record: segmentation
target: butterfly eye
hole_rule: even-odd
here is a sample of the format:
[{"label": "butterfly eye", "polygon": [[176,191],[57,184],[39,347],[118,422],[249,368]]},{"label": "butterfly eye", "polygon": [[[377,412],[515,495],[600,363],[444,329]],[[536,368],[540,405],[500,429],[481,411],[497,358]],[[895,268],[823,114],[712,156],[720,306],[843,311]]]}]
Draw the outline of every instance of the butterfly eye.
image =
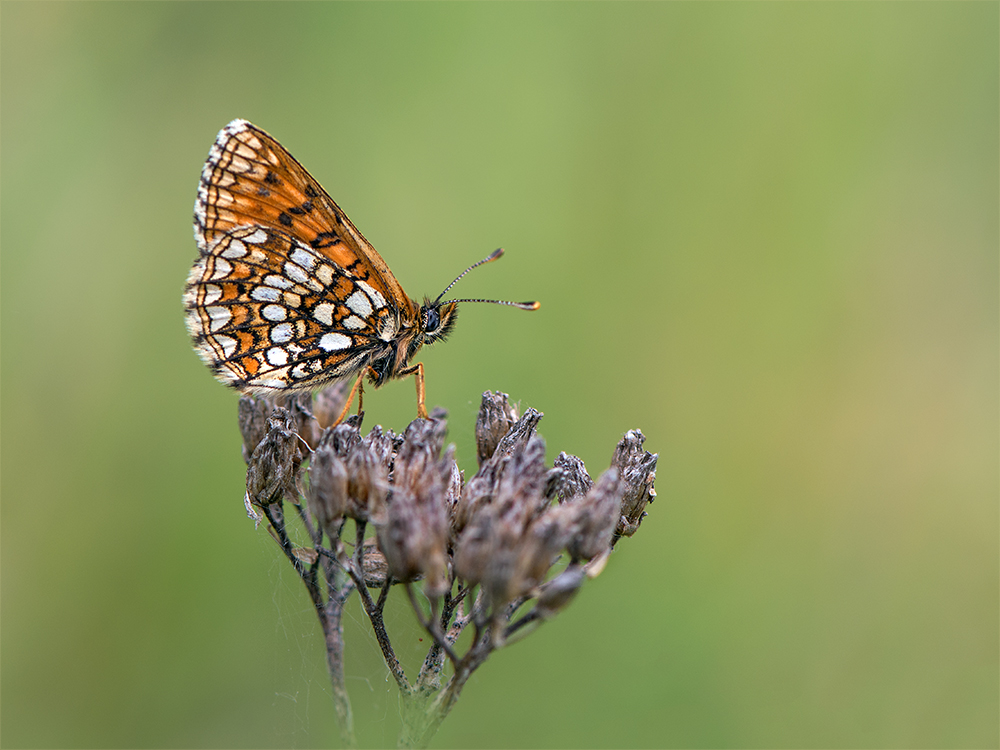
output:
[{"label": "butterfly eye", "polygon": [[440,319],[438,311],[434,308],[430,308],[425,311],[424,333],[431,333],[437,330],[440,324]]}]

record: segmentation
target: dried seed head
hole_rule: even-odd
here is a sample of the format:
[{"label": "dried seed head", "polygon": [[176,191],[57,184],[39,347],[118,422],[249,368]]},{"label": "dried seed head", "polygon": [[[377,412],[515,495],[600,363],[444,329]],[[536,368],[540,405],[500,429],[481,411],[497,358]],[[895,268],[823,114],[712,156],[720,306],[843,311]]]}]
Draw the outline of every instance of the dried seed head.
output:
[{"label": "dried seed head", "polygon": [[537,435],[532,435],[524,447],[512,455],[500,479],[494,502],[499,508],[501,519],[509,518],[512,523],[519,524],[522,531],[532,519],[543,511],[550,503],[543,493],[545,485],[546,471],[544,463],[545,449],[544,439]]},{"label": "dried seed head", "polygon": [[238,422],[243,441],[242,452],[245,463],[249,463],[254,450],[266,434],[268,427],[267,421],[273,408],[272,404],[266,399],[249,395],[244,395],[239,398],[238,411]]},{"label": "dried seed head", "polygon": [[307,458],[310,450],[316,447],[321,436],[322,431],[312,412],[312,396],[308,393],[301,393],[287,399],[286,407],[291,415],[293,429],[302,439],[306,445],[299,444],[301,459]]},{"label": "dried seed head", "polygon": [[559,503],[563,503],[571,499],[584,494],[594,485],[593,481],[588,473],[582,460],[573,455],[561,452],[554,462],[554,466],[548,473],[546,481],[546,497],[556,497]]},{"label": "dried seed head", "polygon": [[500,440],[490,460],[495,464],[499,464],[511,456],[519,449],[524,447],[535,432],[538,423],[544,414],[530,407],[519,420],[515,422],[510,429]]},{"label": "dried seed head", "polygon": [[647,452],[642,449],[645,438],[639,430],[631,430],[624,435],[616,448],[611,464],[617,467],[624,487],[621,508],[621,517],[615,531],[615,542],[620,536],[632,536],[638,528],[645,513],[647,503],[652,502],[656,495],[653,485],[658,455]]},{"label": "dried seed head", "polygon": [[478,462],[480,466],[493,455],[501,438],[506,435],[517,420],[517,411],[508,401],[507,393],[486,391],[483,395],[475,429],[477,445],[477,452]]},{"label": "dried seed head", "polygon": [[555,506],[533,519],[518,542],[518,548],[515,567],[511,579],[507,584],[506,599],[509,600],[525,594],[545,580],[546,575],[572,536],[575,524],[572,515],[565,512],[562,506]]},{"label": "dried seed head", "polygon": [[[498,449],[477,476],[480,482],[471,481],[467,490],[482,492],[474,501],[467,493],[463,498],[468,518],[468,522],[457,542],[455,554],[455,571],[464,579],[484,586],[494,606],[507,602],[537,584],[564,543],[556,541],[562,533],[545,521],[529,532],[532,522],[543,514],[549,503],[543,494],[546,472],[544,465],[544,440],[529,433],[527,441],[512,443],[512,452],[505,460]],[[498,479],[494,472],[494,461],[502,462],[504,467]],[[488,478],[493,475],[495,489],[488,488]],[[549,548],[554,542],[557,547],[550,553]]]},{"label": "dried seed head", "polygon": [[384,524],[387,519],[386,500],[389,488],[388,475],[388,466],[362,441],[355,444],[350,450],[347,461],[348,484],[347,488],[348,504],[346,515],[357,520],[366,521],[378,525]]},{"label": "dried seed head", "polygon": [[567,549],[573,561],[589,560],[607,551],[611,545],[613,533],[619,520],[622,497],[624,489],[617,467],[612,467],[605,472],[587,494],[561,506],[575,512],[574,527]]},{"label": "dried seed head", "polygon": [[347,511],[348,503],[348,478],[347,467],[344,461],[337,453],[330,441],[323,440],[312,455],[309,468],[309,490],[307,494],[308,508],[318,524],[332,540],[336,539],[340,524]]},{"label": "dried seed head", "polygon": [[452,448],[439,458],[445,427],[444,422],[418,419],[409,425],[394,461],[386,523],[377,532],[378,546],[385,556],[389,572],[398,580],[409,581],[423,575],[425,579],[425,591],[430,598],[442,595],[449,588],[447,549],[449,533],[449,521],[444,491],[450,480],[454,461]]},{"label": "dried seed head", "polygon": [[545,584],[541,589],[537,603],[537,607],[544,618],[548,618],[555,614],[569,604],[585,581],[587,577],[579,567],[571,566]]},{"label": "dried seed head", "polygon": [[275,407],[267,421],[267,432],[252,453],[247,472],[247,496],[251,504],[262,507],[282,501],[286,493],[291,494],[295,493],[295,477],[298,461],[298,440],[292,429],[291,416],[286,408]]},{"label": "dried seed head", "polygon": [[[530,439],[535,433],[535,429],[543,414],[531,408],[518,420],[498,442],[496,447],[489,459],[482,463],[478,472],[465,486],[462,495],[453,512],[453,526],[456,537],[463,531],[482,506],[492,502],[510,459],[517,452],[524,449]],[[484,401],[489,393],[484,394]]]},{"label": "dried seed head", "polygon": [[398,436],[390,430],[383,433],[382,426],[376,425],[362,440],[363,445],[368,449],[379,462],[385,465],[387,469],[390,469],[393,456],[397,448],[396,439]]},{"label": "dried seed head", "polygon": [[342,459],[346,459],[349,453],[354,446],[360,443],[362,439],[360,435],[358,422],[352,417],[332,428],[328,428],[324,431],[320,440],[320,445],[329,445],[334,452]]}]

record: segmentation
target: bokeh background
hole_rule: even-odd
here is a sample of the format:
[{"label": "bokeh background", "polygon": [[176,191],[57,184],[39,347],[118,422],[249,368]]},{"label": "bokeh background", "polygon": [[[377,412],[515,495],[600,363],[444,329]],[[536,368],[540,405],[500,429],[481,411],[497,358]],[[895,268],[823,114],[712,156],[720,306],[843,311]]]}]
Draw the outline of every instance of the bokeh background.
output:
[{"label": "bokeh background", "polygon": [[[460,295],[542,300],[539,313],[467,305],[452,340],[424,353],[430,405],[445,406],[461,462],[473,469],[472,428],[482,390],[499,389],[542,411],[550,459],[565,449],[601,472],[622,432],[638,426],[659,455],[658,498],[638,535],[622,544],[606,569],[556,621],[490,658],[434,740],[439,747],[995,747],[998,743],[998,557],[998,141],[998,7],[996,3],[120,4],[5,2],[0,9],[2,193],[2,744],[6,747],[324,747],[338,742],[318,629],[303,591],[268,536],[245,519],[235,395],[216,383],[188,347],[180,295],[192,259],[191,210],[201,166],[220,127],[241,116],[272,132],[313,172],[381,252],[412,296],[435,295],[467,264],[504,245],[508,256],[463,280]],[[363,745],[395,745],[399,703],[356,605],[347,623],[348,679]],[[415,413],[410,380],[368,395],[366,423],[402,429]],[[411,664],[425,644],[407,606],[394,602],[390,625]]]}]

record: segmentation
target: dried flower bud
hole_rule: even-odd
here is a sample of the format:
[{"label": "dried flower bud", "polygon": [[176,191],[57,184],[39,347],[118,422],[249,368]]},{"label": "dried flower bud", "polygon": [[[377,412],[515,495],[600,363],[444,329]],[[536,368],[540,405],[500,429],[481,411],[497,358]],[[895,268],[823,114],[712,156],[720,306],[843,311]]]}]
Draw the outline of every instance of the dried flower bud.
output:
[{"label": "dried flower bud", "polygon": [[507,587],[506,596],[508,600],[526,593],[544,581],[547,573],[554,563],[574,532],[574,518],[563,510],[563,506],[555,506],[534,519],[529,525],[519,541],[515,568]]},{"label": "dried flower bud", "polygon": [[559,503],[563,503],[571,499],[584,494],[593,486],[593,481],[588,473],[582,460],[573,455],[561,452],[554,462],[554,466],[548,473],[546,480],[546,489],[545,493],[547,497],[556,497]]},{"label": "dried flower bud", "polygon": [[282,501],[286,493],[294,492],[298,453],[297,437],[291,428],[291,417],[287,409],[275,407],[267,421],[268,431],[253,451],[248,467],[247,476],[247,496],[251,504],[262,508]]},{"label": "dried flower bud", "polygon": [[464,474],[458,467],[457,463],[453,463],[451,469],[450,475],[446,483],[445,494],[445,502],[448,510],[448,514],[452,531],[452,539],[455,539],[455,524],[456,512],[460,502],[462,495],[464,483]]},{"label": "dried flower bud", "polygon": [[500,479],[494,502],[499,508],[501,518],[508,518],[521,524],[522,531],[530,520],[542,512],[550,503],[543,493],[545,485],[546,471],[544,463],[545,449],[544,439],[533,434],[522,449],[514,453]]},{"label": "dried flower bud", "polygon": [[478,462],[480,466],[493,455],[500,440],[506,435],[517,420],[517,411],[508,401],[508,393],[486,391],[483,394],[475,430],[476,436]]},{"label": "dried flower bud", "polygon": [[538,423],[543,416],[542,412],[529,408],[523,415],[498,442],[496,449],[491,457],[491,462],[498,463],[511,456],[518,450],[524,447],[535,432]]},{"label": "dried flower bud", "polygon": [[304,459],[308,457],[309,449],[314,449],[318,444],[322,431],[312,412],[312,396],[308,393],[300,393],[290,397],[285,405],[291,415],[293,429],[307,445],[299,444],[300,456]]},{"label": "dried flower bud", "polygon": [[615,531],[615,541],[622,536],[631,536],[638,528],[645,513],[645,508],[648,502],[652,502],[656,495],[653,485],[658,455],[641,450],[645,438],[639,430],[629,430],[622,439],[616,448],[611,464],[617,467],[624,487],[621,508],[621,517]]},{"label": "dried flower bud", "polygon": [[329,445],[339,458],[346,459],[352,448],[362,441],[357,422],[352,417],[334,427],[325,429],[320,441],[320,445]]},{"label": "dried flower bud", "polygon": [[452,448],[438,460],[446,426],[442,422],[417,419],[410,424],[394,461],[391,496],[385,525],[378,528],[377,536],[379,547],[385,556],[389,571],[394,578],[403,581],[413,580],[422,574],[425,578],[425,591],[429,597],[441,596],[448,588],[447,552],[449,521],[443,494],[454,462]]},{"label": "dried flower bud", "polygon": [[496,521],[496,508],[484,502],[476,506],[476,513],[462,531],[455,546],[454,561],[456,574],[467,581],[474,584],[482,581],[488,564],[496,546],[493,531]]},{"label": "dried flower bud", "polygon": [[[309,490],[307,494],[308,509],[318,524],[332,540],[336,538],[341,519],[345,516],[348,504],[348,477],[346,464],[338,455],[330,441],[324,439],[313,453],[309,468]],[[330,434],[328,429],[323,438]]]},{"label": "dried flower bud", "polygon": [[384,434],[381,426],[377,425],[362,440],[362,444],[368,449],[379,462],[390,468],[393,456],[398,446],[395,441],[397,437],[390,429]]},{"label": "dried flower bud", "polygon": [[[512,443],[513,454],[504,462],[506,466],[491,499],[483,495],[473,502],[467,493],[463,498],[469,519],[456,545],[455,558],[456,572],[464,579],[484,586],[494,606],[502,604],[535,585],[552,562],[547,550],[554,530],[544,524],[540,525],[535,536],[526,533],[532,521],[543,513],[549,502],[542,493],[545,483],[544,442],[539,436],[530,436],[526,443]],[[491,474],[491,468],[485,465],[479,474]],[[491,466],[500,454],[499,448],[489,462]],[[480,476],[479,487],[485,488],[486,477]],[[475,478],[466,489],[474,488]],[[564,541],[557,545],[554,554],[560,549]]]},{"label": "dried flower bud", "polygon": [[238,411],[238,419],[239,427],[243,440],[242,453],[244,461],[249,464],[252,454],[266,433],[268,428],[267,420],[273,408],[273,404],[263,398],[249,395],[244,395],[239,398]]},{"label": "dried flower bud", "polygon": [[524,448],[535,433],[536,426],[543,415],[539,412],[529,408],[500,441],[490,458],[483,463],[475,476],[467,483],[460,499],[453,512],[453,526],[456,537],[461,534],[482,506],[489,504],[497,493],[499,484],[513,455]]},{"label": "dried flower bud", "polygon": [[576,514],[574,531],[567,545],[567,549],[573,561],[589,560],[601,554],[610,548],[613,534],[620,517],[621,500],[624,488],[617,467],[612,467],[605,472],[586,495],[559,507],[573,509]]},{"label": "dried flower bud", "polygon": [[586,579],[586,574],[578,567],[572,565],[541,587],[537,603],[537,608],[544,619],[550,617],[567,606],[582,586]]},{"label": "dried flower bud", "polygon": [[379,525],[386,523],[386,500],[389,488],[388,475],[388,466],[361,441],[354,445],[350,451],[347,461],[348,482],[347,487],[348,504],[346,515],[357,520],[366,521]]}]

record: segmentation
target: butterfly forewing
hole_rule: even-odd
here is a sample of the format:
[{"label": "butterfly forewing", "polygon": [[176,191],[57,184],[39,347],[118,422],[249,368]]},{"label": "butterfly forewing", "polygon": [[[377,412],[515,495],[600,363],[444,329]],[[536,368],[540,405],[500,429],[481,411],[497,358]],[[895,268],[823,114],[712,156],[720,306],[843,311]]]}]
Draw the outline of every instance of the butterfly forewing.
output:
[{"label": "butterfly forewing", "polygon": [[195,236],[201,254],[207,254],[222,237],[238,227],[256,225],[285,232],[308,246],[335,266],[348,272],[374,289],[405,317],[411,318],[417,314],[416,306],[404,292],[384,261],[327,193],[288,151],[264,131],[243,120],[234,120],[220,132],[202,172],[195,208]]},{"label": "butterfly forewing", "polygon": [[184,296],[187,325],[199,354],[221,381],[245,391],[306,390],[365,368],[374,348],[395,337],[400,327],[399,310],[366,278],[334,263],[326,254],[289,233],[274,227],[253,224],[219,231],[191,270]]}]

